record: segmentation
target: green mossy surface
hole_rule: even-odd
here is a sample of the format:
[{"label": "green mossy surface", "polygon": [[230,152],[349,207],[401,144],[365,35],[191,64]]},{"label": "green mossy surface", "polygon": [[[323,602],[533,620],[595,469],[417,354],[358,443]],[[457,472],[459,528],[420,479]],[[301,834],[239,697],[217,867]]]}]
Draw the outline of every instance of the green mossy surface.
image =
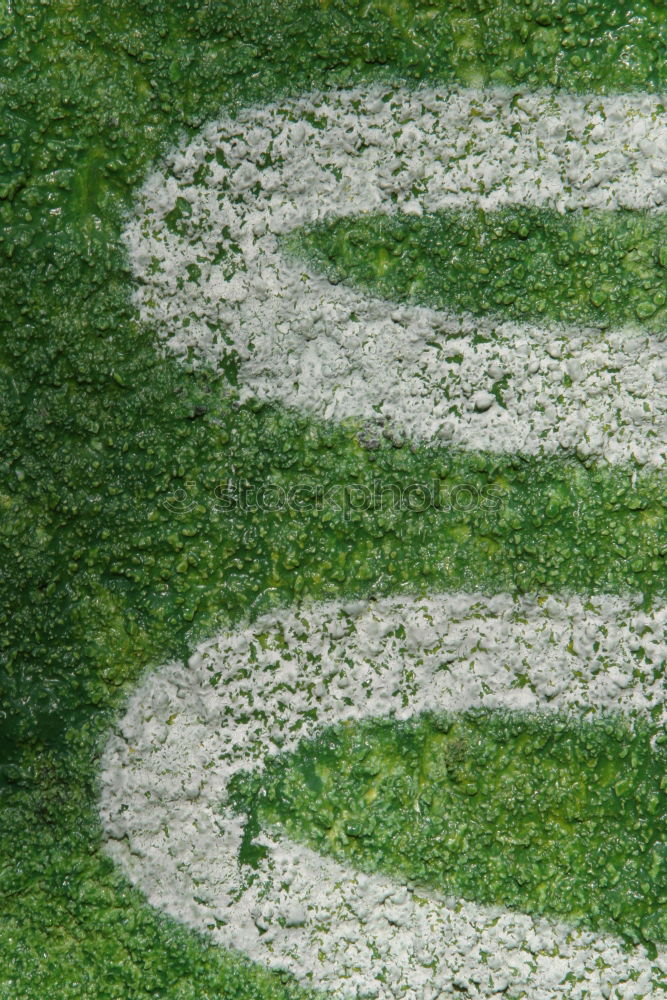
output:
[{"label": "green mossy surface", "polygon": [[[485,590],[564,589],[665,594],[665,481],[628,468],[609,472],[572,459],[544,462],[419,451],[400,441],[369,442],[360,427],[321,428],[276,408],[236,408],[226,376],[188,372],[159,353],[154,332],[139,326],[130,304],[131,279],[119,235],[136,186],[161,150],[223,109],[314,88],[380,79],[597,91],[644,89],[661,93],[667,85],[665,11],[658,3],[490,3],[204,2],[26,2],[6,5],[0,19],[0,293],[3,309],[0,357],[2,623],[0,697],[0,999],[8,1000],[117,1000],[297,996],[293,982],[249,967],[150,910],[100,853],[96,777],[103,735],[127,693],[146,668],[185,651],[213,628],[275,605],[326,596],[465,586]],[[500,507],[443,510],[358,510],[354,489],[375,482],[438,482],[447,494],[459,483],[483,498],[500,489]],[[300,512],[286,506],[268,515],[243,502],[218,502],[230,478],[239,485],[326,483],[350,491],[343,502]]]},{"label": "green mossy surface", "polygon": [[[651,947],[667,939],[667,845],[664,840],[667,817],[666,755],[663,748],[652,749],[649,729],[609,717],[579,724],[566,717],[472,711],[464,714],[428,715],[404,723],[375,719],[328,729],[290,755],[270,759],[262,776],[237,776],[230,791],[233,804],[247,816],[247,830],[279,829],[283,835],[369,873],[386,872],[414,888],[433,888],[444,894],[559,919],[591,929],[608,931]],[[243,861],[252,867],[261,848],[249,842]]]},{"label": "green mossy surface", "polygon": [[366,215],[357,219],[339,219],[290,236],[288,250],[303,256],[334,279],[363,287],[382,297],[482,316],[592,326],[602,329],[628,326],[663,332],[667,326],[667,225],[660,214],[635,211],[572,211],[562,214],[549,209],[514,206],[487,212],[480,210],[449,210],[415,219],[405,215]]}]

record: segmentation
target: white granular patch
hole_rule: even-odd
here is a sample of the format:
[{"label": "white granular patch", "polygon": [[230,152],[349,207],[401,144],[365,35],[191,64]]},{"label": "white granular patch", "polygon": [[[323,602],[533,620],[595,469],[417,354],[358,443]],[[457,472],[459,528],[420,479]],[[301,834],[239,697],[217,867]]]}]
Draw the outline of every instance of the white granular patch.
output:
[{"label": "white granular patch", "polygon": [[251,883],[238,859],[245,819],[225,807],[229,779],[242,769],[262,770],[267,756],[289,752],[327,725],[371,717],[409,718],[427,710],[455,711],[477,706],[534,712],[571,711],[579,718],[611,710],[665,724],[666,605],[643,611],[640,601],[606,596],[537,599],[471,594],[445,594],[428,598],[401,597],[368,603],[330,603],[271,616],[201,644],[187,663],[168,663],[146,678],[130,699],[126,712],[108,740],[102,765],[100,810],[109,854],[155,906],[272,969],[289,971],[303,983],[342,997],[427,1000],[459,990],[469,997],[589,998],[667,998],[667,951],[652,960],[641,946],[628,950],[613,936],[574,929],[567,924],[412,889],[380,875],[367,876],[268,831],[257,839],[269,849]]},{"label": "white granular patch", "polygon": [[[665,113],[658,97],[646,95],[600,97],[471,90],[393,89],[374,87],[314,94],[221,117],[171,153],[162,167],[147,179],[125,233],[136,280],[135,299],[144,320],[157,324],[172,352],[216,363],[231,350],[240,360],[240,395],[283,403],[325,419],[382,420],[415,439],[499,452],[575,452],[616,462],[631,460],[660,467],[667,453],[666,363],[662,341],[636,328],[611,331],[484,319],[392,303],[332,282],[282,253],[279,237],[307,224],[372,212],[419,214],[476,205],[489,210],[512,204],[549,206],[561,211],[575,208],[665,210],[667,137]],[[186,208],[180,234],[170,231],[165,217],[178,205]],[[499,378],[505,379],[501,406],[491,391]]]}]

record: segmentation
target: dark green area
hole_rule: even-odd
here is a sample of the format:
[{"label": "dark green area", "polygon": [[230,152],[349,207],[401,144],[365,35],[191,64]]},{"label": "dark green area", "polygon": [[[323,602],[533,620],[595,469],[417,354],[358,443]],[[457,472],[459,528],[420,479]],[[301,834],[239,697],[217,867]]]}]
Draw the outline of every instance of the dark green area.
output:
[{"label": "dark green area", "polygon": [[[330,728],[289,755],[270,758],[261,776],[237,775],[229,792],[233,805],[248,816],[248,829],[279,828],[291,838],[368,873],[383,872],[409,883],[483,903],[505,905],[524,912],[557,918],[592,929],[609,931],[652,948],[667,939],[667,756],[663,747],[652,749],[649,729],[613,717],[580,723],[562,716],[540,716],[478,710],[454,715],[428,715],[403,723],[376,719]],[[252,843],[243,860],[253,864]]]},{"label": "dark green area", "polygon": [[667,323],[667,225],[661,215],[638,212],[571,211],[565,214],[542,208],[514,206],[488,212],[481,210],[450,210],[418,218],[402,215],[370,214],[351,219],[337,219],[291,235],[286,249],[305,258],[335,280],[365,287],[382,297],[470,313],[523,320],[589,324],[602,327],[640,324],[650,330],[664,330]]},{"label": "dark green area", "polygon": [[[219,952],[145,907],[100,854],[95,802],[99,747],[113,712],[146,666],[183,651],[221,619],[232,621],[275,603],[317,596],[448,585],[665,591],[663,490],[660,481],[619,469],[612,475],[574,461],[550,464],[417,452],[385,440],[379,449],[355,428],[321,429],[277,410],[236,410],[225,382],[158,358],[153,332],[138,327],[129,304],[130,278],[118,239],[133,190],[154,158],[183,131],[193,131],[223,106],[371,79],[431,80],[587,90],[666,89],[665,12],[659,4],[462,2],[390,3],[147,0],[98,5],[87,0],[16,0],[0,14],[0,295],[3,307],[0,347],[1,504],[0,843],[0,1000],[123,1000],[291,996],[296,987]],[[354,513],[212,511],[211,494],[231,476],[256,485],[276,481],[370,482],[377,475],[392,481],[436,476],[447,488],[464,479],[480,489],[496,483],[508,494],[501,511]],[[195,494],[195,508],[180,515],[173,506]]]}]

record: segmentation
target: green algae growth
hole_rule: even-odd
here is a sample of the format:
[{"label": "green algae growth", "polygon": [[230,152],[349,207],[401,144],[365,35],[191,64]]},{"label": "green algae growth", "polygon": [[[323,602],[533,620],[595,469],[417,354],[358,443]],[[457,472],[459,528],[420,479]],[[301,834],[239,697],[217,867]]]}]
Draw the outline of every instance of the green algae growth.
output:
[{"label": "green algae growth", "polygon": [[229,790],[232,803],[245,814],[248,832],[239,861],[252,867],[263,852],[251,839],[267,827],[365,872],[388,874],[416,888],[434,888],[443,894],[567,921],[589,929],[609,931],[633,943],[642,942],[655,954],[655,944],[667,942],[667,756],[663,745],[652,748],[650,727],[612,717],[579,722],[570,717],[475,710],[460,714],[427,715],[408,722],[375,719],[329,728],[291,754],[268,759],[262,775],[237,776]]},{"label": "green algae growth", "polygon": [[335,220],[298,232],[285,241],[289,251],[301,255],[336,281],[342,280],[393,301],[408,301],[443,309],[524,321],[577,324],[602,328],[640,325],[647,330],[665,331],[667,325],[667,225],[660,214],[634,211],[570,211],[563,214],[551,209],[513,206],[493,211],[475,210],[449,210],[417,218],[401,214],[381,215],[371,213],[360,218]]},{"label": "green algae growth", "polygon": [[[370,448],[359,429],[321,429],[276,409],[235,408],[225,376],[188,372],[160,354],[156,332],[138,326],[130,300],[132,280],[119,236],[136,187],[163,149],[225,109],[314,89],[381,80],[598,92],[667,90],[667,16],[661,4],[635,0],[622,9],[606,0],[515,3],[511,0],[348,4],[347,0],[277,2],[194,0],[120,0],[112,5],[30,0],[5,5],[0,16],[0,290],[3,306],[0,358],[2,617],[0,680],[0,1000],[278,1000],[305,995],[288,977],[266,972],[219,950],[149,908],[100,851],[96,776],[102,742],[128,691],[147,668],[187,651],[221,621],[234,622],[271,606],[315,597],[449,586],[516,589],[559,588],[666,593],[665,482],[623,468],[610,473],[571,459],[552,464],[415,452],[403,441]],[[375,478],[437,480],[445,494],[461,481],[506,492],[501,510],[358,511],[352,501],[328,512],[274,511],[270,518],[240,502],[227,514],[212,502],[230,477],[242,483],[370,483]]]}]

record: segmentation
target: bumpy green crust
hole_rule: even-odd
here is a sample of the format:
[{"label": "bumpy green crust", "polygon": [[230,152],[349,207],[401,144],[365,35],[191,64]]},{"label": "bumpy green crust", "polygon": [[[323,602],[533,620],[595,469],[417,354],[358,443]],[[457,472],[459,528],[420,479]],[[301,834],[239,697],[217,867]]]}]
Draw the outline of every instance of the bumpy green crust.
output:
[{"label": "bumpy green crust", "polygon": [[251,879],[259,848],[249,842],[258,830],[280,826],[291,838],[367,872],[387,872],[415,885],[435,888],[447,895],[561,918],[577,925],[619,934],[632,942],[663,941],[667,935],[667,849],[663,843],[667,787],[664,749],[652,750],[649,727],[632,728],[620,719],[609,718],[582,725],[570,720],[475,710],[458,715],[431,715],[399,724],[375,719],[328,729],[315,741],[305,742],[293,756],[272,759],[262,777],[241,775],[235,781],[234,802],[247,817],[247,848],[241,853]]},{"label": "bumpy green crust", "polygon": [[314,228],[292,238],[291,247],[336,279],[361,284],[383,297],[479,315],[493,315],[519,320],[590,325],[602,328],[641,324],[644,329],[665,331],[667,312],[667,228],[661,216],[639,212],[572,212],[561,214],[552,209],[513,206],[494,211],[449,211],[406,222],[405,218],[373,215]]},{"label": "bumpy green crust", "polygon": [[[565,3],[407,3],[189,3],[172,1],[99,4],[19,2],[0,21],[2,63],[0,197],[0,292],[6,317],[1,343],[3,456],[2,503],[2,778],[0,990],[1,1000],[292,996],[300,992],[291,984],[227,957],[147,908],[99,852],[95,778],[100,739],[128,687],[148,665],[182,652],[217,623],[298,598],[385,592],[399,587],[666,592],[664,479],[623,468],[608,473],[574,460],[541,462],[417,451],[400,441],[368,442],[361,428],[321,429],[275,409],[234,409],[225,379],[189,373],[157,354],[153,334],[136,326],[129,303],[130,280],[119,241],[123,213],[151,159],[183,130],[194,130],[222,107],[325,86],[389,78],[598,91],[666,89],[665,16],[657,4]],[[249,482],[370,484],[376,479],[499,488],[503,500],[498,510],[355,511],[354,494],[326,511],[215,511],[216,490],[230,477]]]}]

